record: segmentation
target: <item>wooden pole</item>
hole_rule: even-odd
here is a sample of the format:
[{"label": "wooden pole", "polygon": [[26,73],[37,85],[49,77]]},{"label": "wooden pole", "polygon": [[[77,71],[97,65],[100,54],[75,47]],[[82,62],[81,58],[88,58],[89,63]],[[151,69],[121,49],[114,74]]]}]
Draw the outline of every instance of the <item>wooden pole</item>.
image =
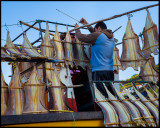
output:
[{"label": "wooden pole", "polygon": [[[31,25],[26,23],[22,21],[19,22],[27,26],[35,29],[40,31],[40,30],[39,28],[32,26]],[[41,30],[43,33],[45,33],[45,30]],[[49,34],[53,36],[55,35],[51,33],[50,33]]]},{"label": "wooden pole", "polygon": [[75,29],[70,30],[69,32],[71,32],[77,30],[81,28],[95,24],[102,21],[105,21],[117,18],[122,16],[125,15],[135,12],[145,9],[150,8],[156,6],[160,5],[159,4],[156,4],[152,5],[144,7],[137,9],[127,12],[117,15],[115,15],[111,17],[97,21],[96,21],[92,23],[81,26]]}]

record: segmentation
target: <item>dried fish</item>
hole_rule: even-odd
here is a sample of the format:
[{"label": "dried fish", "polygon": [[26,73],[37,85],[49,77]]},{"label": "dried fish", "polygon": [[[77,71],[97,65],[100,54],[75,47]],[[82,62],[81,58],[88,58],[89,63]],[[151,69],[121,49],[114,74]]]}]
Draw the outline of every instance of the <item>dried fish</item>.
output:
[{"label": "dried fish", "polygon": [[134,96],[129,93],[127,89],[122,85],[124,84],[121,84],[125,90],[125,92],[130,99],[132,103],[136,106],[142,115],[146,122],[148,126],[156,127],[156,124],[153,118],[154,118],[148,108],[140,101],[139,100],[138,98],[137,100]]},{"label": "dried fish", "polygon": [[[64,60],[64,51],[62,43],[60,37],[57,27],[57,24],[56,26],[56,30],[54,35],[54,39],[50,41],[52,42],[51,43],[54,45],[55,51],[55,57],[53,58],[60,60]],[[62,63],[58,63],[58,65],[61,65],[59,66],[64,67],[64,64]]]},{"label": "dried fish", "polygon": [[[155,105],[154,105],[149,101],[151,100],[148,100],[138,91],[137,90],[133,85],[133,87],[136,93],[143,103],[144,104],[145,104],[150,111],[154,116],[156,120],[157,125],[159,126],[159,112]],[[132,82],[132,84],[133,84],[133,83]]]},{"label": "dried fish", "polygon": [[53,105],[51,109],[50,107],[50,111],[64,112],[62,111],[67,110],[68,110],[68,109],[65,103],[66,94],[66,90],[63,89],[64,86],[61,82],[59,74],[60,74],[60,70],[58,71],[57,72],[57,67],[53,65],[54,70],[51,71],[51,87],[50,85],[51,93],[52,97],[51,96],[50,99],[52,98],[53,99]]},{"label": "dried fish", "polygon": [[120,123],[122,127],[130,126],[134,126],[134,122],[132,121],[131,117],[126,109],[123,104],[119,102],[117,98],[114,97],[116,96],[113,96],[107,88],[103,82],[103,84],[104,86],[109,98],[110,101],[111,99],[111,102],[115,108],[120,120]]},{"label": "dried fish", "polygon": [[1,71],[1,116],[5,115],[6,113],[7,108],[8,96],[8,86],[4,79],[3,73],[2,72],[2,68]]},{"label": "dried fish", "polygon": [[34,50],[36,49],[34,48],[33,48],[32,44],[30,42],[27,37],[26,33],[24,33],[23,45],[21,46],[23,51],[28,55],[31,57],[32,57],[32,59],[42,58],[46,58],[37,52],[39,51]]},{"label": "dried fish", "polygon": [[8,106],[7,110],[6,115],[20,115],[22,114],[25,101],[24,98],[24,94],[23,87],[20,74],[19,72],[18,63],[16,63],[16,68],[14,73],[11,79],[9,86],[9,93]]},{"label": "dried fish", "polygon": [[150,56],[146,62],[143,66],[143,67],[140,68],[140,71],[139,76],[142,80],[147,81],[151,81],[155,83],[159,80],[159,74],[157,69],[156,68],[155,64],[154,57]]},{"label": "dried fish", "polygon": [[82,67],[85,71],[87,65],[89,65],[89,61],[85,55],[84,50],[83,42],[79,41],[77,37],[75,35],[75,39],[73,47],[74,58],[74,62],[77,68],[78,66]]},{"label": "dried fish", "polygon": [[158,98],[153,95],[145,86],[143,86],[145,89],[151,101],[154,105],[156,105],[157,108],[159,108],[159,103]]},{"label": "dried fish", "polygon": [[158,35],[157,25],[155,24],[154,23],[152,20],[151,16],[148,10],[146,8],[147,14],[145,26],[143,30],[143,34],[142,32],[144,39],[142,51],[145,57],[146,58],[150,57],[151,53],[155,54],[153,55],[158,55],[159,51],[159,33]]},{"label": "dried fish", "polygon": [[101,108],[104,115],[104,123],[105,127],[119,127],[119,119],[116,111],[112,104],[108,102],[107,101],[105,98],[96,87],[95,83],[93,83],[93,85],[95,92],[95,101],[100,107]]},{"label": "dried fish", "polygon": [[121,68],[121,64],[119,56],[119,49],[115,46],[113,55],[113,59],[114,63],[113,67],[117,74],[119,74],[119,69],[123,69]]},{"label": "dried fish", "polygon": [[8,59],[16,60],[16,57],[14,57],[10,55],[7,53],[5,48],[3,47],[1,47],[1,60]]},{"label": "dried fish", "polygon": [[45,97],[45,92],[46,86],[42,83],[40,81],[40,77],[39,79],[38,73],[36,69],[36,66],[34,66],[32,73],[29,79],[24,85],[25,85],[24,87],[26,102],[24,107],[23,114],[34,113],[32,114],[39,113],[47,113],[48,111],[45,107],[45,100],[44,95]]},{"label": "dried fish", "polygon": [[124,103],[124,104],[129,110],[130,116],[131,114],[132,119],[136,124],[137,126],[141,126],[145,127],[146,126],[144,120],[143,122],[143,117],[141,117],[141,115],[139,111],[135,105],[123,97],[123,96],[113,85],[113,87],[115,90],[119,98],[121,99],[122,103]]},{"label": "dried fish", "polygon": [[139,43],[139,39],[137,35],[135,34],[133,29],[132,26],[130,19],[129,17],[128,20],[128,21],[124,36],[123,37],[123,43],[122,47],[123,47],[122,53],[120,61],[121,61],[122,70],[124,70],[128,67],[132,67],[134,70],[138,71],[138,67],[140,67],[144,65],[145,61],[144,61],[145,59],[142,54]]},{"label": "dried fish", "polygon": [[23,58],[30,59],[30,57],[29,57],[25,54],[20,53],[19,48],[14,46],[13,42],[12,42],[9,34],[9,30],[7,33],[7,36],[6,45],[4,46],[7,51],[9,52],[14,56],[18,58],[21,58],[25,59]]},{"label": "dried fish", "polygon": [[72,40],[68,29],[68,25],[66,28],[67,28],[66,37],[65,38],[64,49],[65,61],[66,59],[65,63],[66,65],[70,65],[71,67],[75,66],[73,64],[73,57],[72,44]]}]

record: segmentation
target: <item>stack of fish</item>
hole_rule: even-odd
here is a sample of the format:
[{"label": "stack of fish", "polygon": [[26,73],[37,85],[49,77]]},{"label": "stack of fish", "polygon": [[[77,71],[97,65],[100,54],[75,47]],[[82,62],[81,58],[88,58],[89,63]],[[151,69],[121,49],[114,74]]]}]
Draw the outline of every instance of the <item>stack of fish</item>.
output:
[{"label": "stack of fish", "polygon": [[154,57],[153,58],[150,54],[150,56],[146,62],[143,67],[140,68],[140,71],[139,76],[142,80],[147,81],[151,81],[155,83],[159,80],[159,74],[157,69],[156,68],[155,64]]},{"label": "stack of fish", "polygon": [[[65,110],[67,110],[67,108],[64,101],[65,101],[66,96],[65,94],[65,90],[61,88],[65,87],[64,86],[61,82],[60,80],[60,76],[59,76],[61,68],[63,68],[63,65],[59,65],[47,62],[45,63],[46,71],[46,79],[48,80],[47,84],[50,89],[50,104],[52,100],[53,101],[53,105],[54,106],[50,105],[50,111],[55,111],[59,112]],[[46,23],[46,27],[47,27],[45,32],[44,39],[40,47],[41,47],[41,54],[48,57],[53,59],[56,56],[54,55],[58,56],[58,54],[57,52],[63,52],[58,50],[62,50],[61,44],[55,44],[58,42],[54,42],[52,45],[49,34],[49,28],[48,23]],[[62,59],[63,59],[63,55],[61,54],[62,56],[59,56],[61,60]],[[57,49],[55,52],[54,45]],[[60,37],[54,37],[58,39]],[[55,35],[58,36],[58,34]],[[42,73],[42,70],[41,71]]]},{"label": "stack of fish", "polygon": [[23,112],[23,114],[34,113],[32,114],[37,113],[45,113],[49,111],[47,110],[46,110],[44,102],[45,98],[44,95],[45,97],[45,88],[46,86],[42,83],[40,81],[36,67],[34,66],[32,73],[28,81],[24,84],[25,86],[24,85],[25,97],[25,104]]},{"label": "stack of fish", "polygon": [[[108,95],[108,98],[105,99],[104,97],[99,91],[96,87],[96,85],[94,82],[93,84],[95,92],[95,102],[99,105],[102,110],[102,111],[104,114],[104,122],[105,126],[110,126],[105,124],[108,124],[113,125],[115,123],[110,123],[109,120],[109,119],[113,118],[115,119],[113,121],[117,120],[116,124],[120,123],[119,124],[118,126],[126,127],[127,126],[141,126],[145,127],[150,126],[154,127],[159,126],[159,117],[158,115],[159,111],[157,107],[149,100],[147,100],[135,87],[134,89],[136,93],[140,99],[136,99],[133,95],[129,93],[127,89],[122,85],[125,90],[126,93],[129,98],[130,99],[125,99],[120,92],[118,92],[116,88],[113,85],[113,90],[114,88],[116,95],[117,93],[117,98],[110,93],[110,92],[105,85],[106,84],[103,84]],[[111,115],[108,113],[110,112],[114,111],[116,112]],[[115,115],[119,116],[118,117],[118,120],[117,118]],[[110,110],[111,108],[115,110]],[[108,105],[110,104],[111,106]],[[108,119],[106,119],[107,117]],[[119,99],[121,100],[118,100]]]},{"label": "stack of fish", "polygon": [[6,114],[8,99],[8,86],[4,79],[4,77],[1,69],[1,115],[5,115]]},{"label": "stack of fish", "polygon": [[151,16],[148,10],[146,8],[147,14],[145,26],[143,30],[144,43],[143,46],[142,51],[145,57],[146,58],[150,57],[151,53],[155,54],[153,55],[158,55],[159,51],[159,36],[157,28],[157,25],[153,23]]},{"label": "stack of fish", "polygon": [[[24,98],[24,92],[22,83],[21,78],[19,71],[19,69],[17,65],[16,68],[11,80],[9,86],[9,94],[8,105],[6,115],[18,115],[22,114],[25,101]],[[18,65],[18,63],[15,64]]]},{"label": "stack of fish", "polygon": [[122,48],[123,46],[122,52],[121,59],[120,59],[122,67],[122,70],[124,70],[128,67],[132,67],[134,70],[138,71],[138,67],[143,66],[145,62],[145,58],[143,57],[141,49],[140,50],[139,40],[138,36],[135,34],[133,29],[132,26],[130,19],[130,17],[128,17],[128,21],[124,36],[123,37],[123,43]]}]

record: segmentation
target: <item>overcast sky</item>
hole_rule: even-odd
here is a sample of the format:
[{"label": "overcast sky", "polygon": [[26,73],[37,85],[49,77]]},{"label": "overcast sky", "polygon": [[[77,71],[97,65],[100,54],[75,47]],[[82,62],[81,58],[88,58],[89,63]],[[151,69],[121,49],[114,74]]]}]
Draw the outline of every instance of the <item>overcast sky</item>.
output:
[{"label": "overcast sky", "polygon": [[[17,24],[20,20],[26,22],[30,22],[29,24],[35,23],[29,21],[34,21],[37,19],[45,20],[72,25],[73,25],[77,22],[69,17],[61,13],[56,10],[57,9],[69,15],[78,20],[79,20],[83,17],[90,23],[116,15],[136,9],[147,6],[159,3],[158,1],[1,1],[1,46],[4,46],[6,42],[5,42],[7,34],[6,27],[2,27],[6,24],[8,25]],[[114,37],[119,40],[117,41],[122,43],[122,39],[126,28],[128,18],[126,15],[121,17],[111,20],[105,22],[108,28],[114,30],[121,26],[123,27],[114,33]],[[131,21],[134,31],[138,36],[140,32],[142,32],[145,25],[146,17],[147,13],[146,10],[144,10],[132,13],[133,17],[131,17]],[[119,76],[120,80],[124,80],[130,77],[135,74],[139,74],[139,71],[132,70],[134,69],[130,67],[123,71],[120,70]],[[8,62],[1,62],[1,66],[3,74],[5,78],[5,80],[9,85],[10,79],[9,75],[11,75],[11,68],[8,64]],[[150,8],[149,9],[153,22],[157,25],[159,31],[159,13],[158,6]],[[11,26],[8,26],[10,33],[11,40],[15,39],[22,31],[22,27],[15,25]],[[39,38],[39,31],[31,29],[26,33],[31,43],[35,41],[35,40]],[[58,32],[66,32],[66,27],[58,25]],[[23,38],[22,35],[19,39],[14,42],[14,44],[18,44],[18,43],[22,44]],[[122,50],[122,45],[118,45],[119,52],[119,56],[121,56]],[[49,24],[50,30],[55,30],[55,24]],[[159,60],[158,59],[158,55],[153,55],[155,59],[155,63],[158,64]],[[84,34],[89,34],[89,30],[80,30]],[[45,23],[42,23],[42,28],[45,29]],[[23,31],[29,27],[23,26]],[[141,40],[139,37],[140,46],[142,46]],[[69,30],[74,29],[71,27],[69,27]],[[34,26],[38,28],[38,24]]]}]

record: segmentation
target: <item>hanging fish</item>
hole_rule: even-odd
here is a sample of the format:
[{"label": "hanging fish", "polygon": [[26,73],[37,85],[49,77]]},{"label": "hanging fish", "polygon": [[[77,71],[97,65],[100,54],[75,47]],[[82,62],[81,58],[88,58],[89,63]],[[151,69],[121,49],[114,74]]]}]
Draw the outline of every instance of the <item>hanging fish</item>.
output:
[{"label": "hanging fish", "polygon": [[[49,29],[48,22],[46,22],[46,29],[45,33],[44,38],[42,41],[41,46],[40,44],[41,55],[45,56],[49,59],[54,59],[55,53],[53,45],[52,46],[49,33]],[[51,74],[52,66],[53,64],[49,62],[45,62],[46,74],[46,80],[47,78],[50,82],[51,80]],[[40,78],[43,78],[43,68],[41,64],[38,68],[39,69],[38,71]]]},{"label": "hanging fish", "polygon": [[[133,85],[133,87],[136,93],[143,103],[144,104],[145,104],[150,111],[154,116],[156,120],[157,125],[159,126],[159,112],[155,105],[154,105],[148,100],[146,99],[148,98],[146,98],[138,91],[137,90]],[[131,83],[132,85],[134,84],[132,83]]]},{"label": "hanging fish", "polygon": [[25,100],[26,102],[24,107],[23,114],[27,114],[31,113],[35,114],[36,113],[47,113],[48,111],[45,107],[45,100],[44,95],[45,97],[45,92],[46,86],[42,83],[40,81],[36,67],[35,65],[32,72],[32,73],[28,81],[24,84],[25,86],[24,85],[25,96]]},{"label": "hanging fish", "polygon": [[119,69],[123,69],[121,68],[121,64],[119,56],[119,50],[115,45],[114,50],[113,56],[114,66],[113,64],[114,72],[115,70],[118,75],[119,73]]},{"label": "hanging fish", "polygon": [[50,88],[52,97],[49,98],[53,100],[53,106],[51,106],[50,111],[60,112],[64,112],[69,110],[68,109],[65,102],[66,96],[66,90],[62,89],[64,88],[64,86],[61,82],[59,74],[60,74],[60,70],[57,70],[57,68],[54,64],[53,66],[54,70],[51,71],[51,84]]},{"label": "hanging fish", "polygon": [[[51,41],[51,42],[53,45],[55,49],[55,57],[53,58],[60,60],[64,60],[64,51],[62,43],[60,37],[57,27],[57,24],[56,26],[56,30],[54,35],[54,39],[52,40]],[[59,66],[64,67],[64,64],[62,63],[58,63],[58,65],[61,65]]]},{"label": "hanging fish", "polygon": [[67,65],[71,65],[69,66],[73,67],[73,57],[72,44],[72,40],[68,29],[68,25],[66,28],[67,28],[66,37],[65,38],[64,49],[65,61],[66,61],[65,64]]},{"label": "hanging fish", "polygon": [[16,60],[16,57],[14,57],[10,55],[5,51],[7,50],[3,47],[1,47],[1,59],[2,61],[6,59],[9,59]]},{"label": "hanging fish", "polygon": [[6,113],[7,108],[8,96],[8,86],[4,79],[3,73],[2,72],[2,68],[1,71],[1,116],[5,115]]},{"label": "hanging fish", "polygon": [[145,26],[143,30],[143,34],[142,32],[144,39],[142,51],[145,57],[146,58],[150,57],[151,53],[155,54],[153,55],[158,55],[159,51],[159,33],[158,35],[157,25],[153,23],[151,16],[148,10],[146,8],[147,14]]},{"label": "hanging fish", "polygon": [[156,105],[157,108],[159,108],[159,103],[158,98],[155,98],[153,94],[145,87],[144,87],[151,101],[154,105]]},{"label": "hanging fish", "polygon": [[[25,103],[24,96],[23,86],[22,84],[21,77],[20,75],[18,66],[17,65],[14,73],[11,79],[9,86],[9,93],[8,106],[7,110],[6,115],[21,115],[23,111],[24,103]],[[15,64],[18,65],[18,63]]]},{"label": "hanging fish", "polygon": [[159,75],[158,71],[155,66],[154,56],[153,58],[150,54],[150,56],[146,62],[143,66],[143,67],[140,68],[140,70],[139,77],[144,81],[153,81],[151,82],[156,83],[159,79]]},{"label": "hanging fish", "polygon": [[140,101],[138,100],[140,99],[136,99],[133,95],[131,95],[128,91],[123,85],[124,84],[121,84],[125,90],[125,92],[130,99],[132,103],[136,106],[142,115],[146,122],[149,127],[152,126],[152,127],[156,127],[156,124],[153,118],[154,118],[148,108]]},{"label": "hanging fish", "polygon": [[128,67],[132,67],[134,70],[138,71],[138,67],[140,67],[144,65],[145,61],[144,61],[145,59],[142,54],[139,43],[139,39],[137,35],[135,34],[133,29],[132,26],[130,19],[130,17],[128,17],[128,22],[126,28],[125,33],[123,37],[123,42],[122,46],[123,48],[121,57],[120,61],[121,61],[122,70],[124,70]]},{"label": "hanging fish", "polygon": [[107,88],[103,82],[103,84],[104,86],[109,98],[110,101],[111,99],[111,102],[115,108],[118,114],[120,120],[120,124],[122,127],[133,126],[134,126],[134,123],[131,118],[128,112],[122,103],[121,104],[116,97],[115,99],[115,95],[114,97]]},{"label": "hanging fish", "polygon": [[82,67],[85,71],[87,65],[89,64],[89,60],[87,58],[84,53],[84,49],[83,44],[81,41],[80,42],[76,36],[75,34],[75,39],[73,47],[74,62],[77,68],[78,66]]},{"label": "hanging fish", "polygon": [[144,120],[143,122],[143,117],[141,117],[141,115],[139,111],[135,105],[123,97],[123,96],[113,85],[113,87],[115,90],[118,96],[122,102],[129,110],[129,112],[131,116],[133,121],[135,122],[137,126],[141,126],[146,127]]},{"label": "hanging fish", "polygon": [[13,42],[12,42],[9,34],[9,30],[7,33],[7,36],[6,45],[4,46],[7,51],[11,53],[14,57],[21,58],[25,59],[23,58],[27,59],[30,59],[30,57],[29,57],[25,54],[20,53],[19,48],[14,46]]},{"label": "hanging fish", "polygon": [[95,83],[93,83],[94,90],[95,94],[95,101],[100,107],[101,108],[104,115],[104,123],[105,127],[118,127],[120,123],[119,124],[119,119],[116,111],[112,104],[108,102],[105,98],[96,87]]},{"label": "hanging fish", "polygon": [[[61,68],[60,73],[60,79],[63,84],[67,87],[70,86],[74,86],[71,79],[70,71],[68,65],[67,67]],[[74,89],[72,88],[67,88],[67,97],[69,105],[72,110],[74,110],[74,112],[77,112],[77,108],[76,101],[74,93]]]},{"label": "hanging fish", "polygon": [[24,52],[29,56],[33,58],[32,59],[42,58],[46,58],[37,52],[39,51],[34,50],[36,49],[34,48],[33,48],[32,44],[30,42],[27,37],[26,33],[24,33],[24,36],[23,43],[21,47]]}]

